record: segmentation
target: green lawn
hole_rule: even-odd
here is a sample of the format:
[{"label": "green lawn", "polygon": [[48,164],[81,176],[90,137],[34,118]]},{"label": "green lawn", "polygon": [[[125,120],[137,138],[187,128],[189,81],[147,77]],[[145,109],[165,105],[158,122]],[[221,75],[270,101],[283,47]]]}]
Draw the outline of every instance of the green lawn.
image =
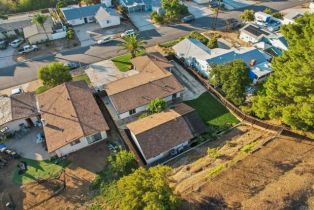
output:
[{"label": "green lawn", "polygon": [[236,124],[239,122],[236,117],[231,114],[226,108],[213,97],[210,93],[206,92],[196,99],[194,100],[184,102],[195,109],[196,109],[202,119],[208,126],[211,132],[217,132],[224,129]]},{"label": "green lawn", "polygon": [[132,65],[130,61],[131,57],[131,54],[129,53],[127,54],[123,54],[125,55],[118,56],[112,59],[113,62],[120,71],[123,72],[129,71],[131,69]]},{"label": "green lawn", "polygon": [[18,169],[17,167],[14,173],[13,178],[13,179],[15,183],[21,185],[29,183],[34,181],[37,179],[46,179],[58,176],[64,167],[65,167],[70,164],[70,161],[66,160],[64,160],[57,164],[51,161],[39,161],[27,159],[21,159],[26,162],[28,166],[28,169],[25,174],[21,175],[18,174]]},{"label": "green lawn", "polygon": [[73,81],[79,81],[83,80],[89,85],[91,82],[87,74],[83,73],[84,74],[74,76],[72,77]]}]

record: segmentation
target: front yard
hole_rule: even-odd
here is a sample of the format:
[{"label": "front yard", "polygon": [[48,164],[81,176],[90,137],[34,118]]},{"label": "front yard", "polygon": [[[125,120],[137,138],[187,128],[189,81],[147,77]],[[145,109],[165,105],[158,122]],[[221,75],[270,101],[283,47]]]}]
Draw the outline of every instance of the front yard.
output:
[{"label": "front yard", "polygon": [[13,176],[13,180],[16,184],[21,185],[36,181],[37,180],[53,178],[58,176],[64,168],[70,164],[70,161],[66,160],[63,160],[57,163],[56,162],[47,160],[43,161],[39,161],[28,159],[23,159],[20,161],[25,161],[27,164],[27,172],[21,175],[18,174],[18,168],[16,168],[16,169]]},{"label": "front yard", "polygon": [[[115,57],[111,59],[112,61],[119,70],[119,71],[124,72],[128,71],[132,69],[131,56],[131,55],[132,54],[128,53],[126,54],[125,54]],[[144,55],[145,52],[143,51],[141,52],[140,52],[135,56],[139,56]]]},{"label": "front yard", "polygon": [[238,123],[238,119],[234,116],[208,92],[205,92],[198,98],[194,100],[184,102],[188,105],[192,107],[197,111],[204,122],[209,128],[210,131],[214,132],[218,132],[229,127]]}]

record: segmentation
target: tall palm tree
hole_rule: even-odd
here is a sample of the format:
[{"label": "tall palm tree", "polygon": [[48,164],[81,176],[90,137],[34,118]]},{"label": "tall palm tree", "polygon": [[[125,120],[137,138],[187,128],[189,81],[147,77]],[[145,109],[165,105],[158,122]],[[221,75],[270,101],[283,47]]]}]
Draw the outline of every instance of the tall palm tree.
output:
[{"label": "tall palm tree", "polygon": [[47,34],[45,29],[44,24],[48,18],[49,17],[40,13],[38,13],[34,15],[32,19],[32,23],[38,25],[43,29],[45,34],[47,38],[48,41],[49,39],[48,34]]},{"label": "tall palm tree", "polygon": [[136,55],[145,49],[143,45],[146,43],[143,40],[139,39],[138,39],[137,35],[133,34],[134,35],[127,36],[123,38],[123,41],[121,45],[123,48],[129,52],[130,52],[132,58],[136,57]]}]

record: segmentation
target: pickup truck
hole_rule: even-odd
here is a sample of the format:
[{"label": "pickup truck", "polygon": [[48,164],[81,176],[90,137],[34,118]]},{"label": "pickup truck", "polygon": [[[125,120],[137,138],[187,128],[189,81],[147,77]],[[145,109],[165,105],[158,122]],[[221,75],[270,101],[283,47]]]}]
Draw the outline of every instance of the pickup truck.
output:
[{"label": "pickup truck", "polygon": [[28,53],[33,51],[37,51],[38,49],[37,45],[26,45],[24,46],[20,49],[18,51],[19,54],[23,54]]}]

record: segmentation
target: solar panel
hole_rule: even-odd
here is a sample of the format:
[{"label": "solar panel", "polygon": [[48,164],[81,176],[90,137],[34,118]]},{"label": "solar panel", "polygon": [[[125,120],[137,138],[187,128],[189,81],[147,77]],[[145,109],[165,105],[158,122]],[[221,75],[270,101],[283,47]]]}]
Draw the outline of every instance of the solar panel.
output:
[{"label": "solar panel", "polygon": [[259,36],[263,34],[265,35],[269,35],[270,34],[264,31],[259,28],[252,25],[249,25],[249,26],[245,28],[245,30],[252,34],[256,36]]}]

